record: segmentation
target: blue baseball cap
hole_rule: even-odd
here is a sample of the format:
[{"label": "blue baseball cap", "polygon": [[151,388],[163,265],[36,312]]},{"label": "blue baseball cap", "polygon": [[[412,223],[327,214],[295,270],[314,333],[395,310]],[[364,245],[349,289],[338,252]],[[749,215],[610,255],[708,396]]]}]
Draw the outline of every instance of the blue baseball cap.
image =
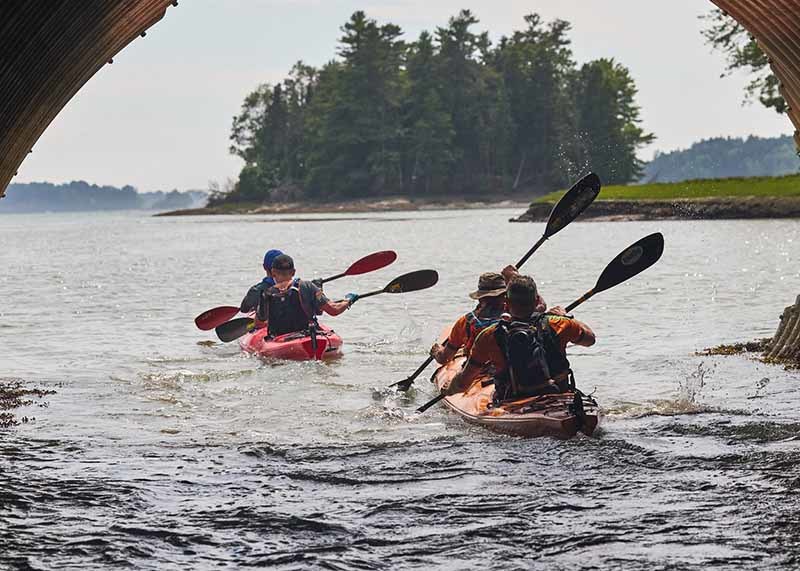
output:
[{"label": "blue baseball cap", "polygon": [[283,255],[282,251],[276,249],[272,249],[267,251],[264,257],[263,265],[266,270],[271,270],[274,261],[278,256]]}]

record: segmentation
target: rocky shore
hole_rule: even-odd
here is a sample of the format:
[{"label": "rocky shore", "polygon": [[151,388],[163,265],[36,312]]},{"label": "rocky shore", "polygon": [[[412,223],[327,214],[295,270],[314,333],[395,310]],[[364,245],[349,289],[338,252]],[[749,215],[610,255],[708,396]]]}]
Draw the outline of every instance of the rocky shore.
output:
[{"label": "rocky shore", "polygon": [[381,199],[315,203],[299,202],[284,202],[269,204],[247,204],[180,210],[160,213],[155,216],[221,215],[220,214],[248,215],[253,214],[294,214],[325,213],[357,213],[467,209],[525,208],[529,202],[529,196],[513,195],[496,199],[485,197],[441,197],[421,198],[389,197]]},{"label": "rocky shore", "polygon": [[[597,200],[581,215],[581,219],[626,220],[658,220],[681,219],[693,220],[783,218],[800,218],[800,197],[727,197],[717,198],[662,200]],[[526,212],[510,221],[516,222],[546,221],[554,205],[547,203],[533,203]]]},{"label": "rocky shore", "polygon": [[48,403],[42,400],[56,391],[27,386],[21,379],[5,378],[0,378],[0,429],[8,428],[35,420],[33,417],[23,416],[18,420],[13,412],[16,408],[29,407],[35,404],[39,407],[47,407]]}]

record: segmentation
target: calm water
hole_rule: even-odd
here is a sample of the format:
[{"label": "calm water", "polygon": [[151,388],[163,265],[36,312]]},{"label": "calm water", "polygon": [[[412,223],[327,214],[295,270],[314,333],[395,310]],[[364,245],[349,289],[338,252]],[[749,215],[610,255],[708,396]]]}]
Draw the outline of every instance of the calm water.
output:
[{"label": "calm water", "polygon": [[[380,390],[414,370],[441,328],[471,306],[465,294],[474,288],[477,274],[515,262],[543,232],[543,224],[513,225],[505,221],[516,212],[498,210],[353,216],[148,218],[138,214],[3,216],[0,222],[0,375],[56,390],[47,407],[20,410],[37,420],[0,433],[0,567],[26,569],[125,567],[175,570],[271,565],[285,569],[576,568],[681,569],[693,566],[722,569],[795,568],[800,564],[800,375],[740,357],[702,357],[694,352],[717,344],[771,336],[783,309],[800,293],[800,223],[789,221],[574,223],[537,252],[527,266],[548,302],[567,304],[592,286],[604,266],[624,247],[653,230],[664,232],[667,246],[661,263],[632,281],[595,297],[575,312],[597,331],[598,345],[570,353],[580,387],[594,392],[606,415],[596,436],[569,441],[513,439],[468,426],[439,408],[417,416],[413,409],[434,394],[424,376],[406,398]],[[339,273],[358,257],[380,249],[396,249],[399,261],[380,272],[328,284],[330,296],[380,288],[397,275],[426,266],[440,270],[440,284],[425,292],[365,299],[341,317],[327,319],[345,338],[345,356],[335,363],[267,364],[240,354],[237,345],[203,344],[214,336],[194,329],[193,316],[212,306],[237,303],[261,276],[260,259],[267,247],[279,247],[294,255],[301,274],[309,278]]]}]

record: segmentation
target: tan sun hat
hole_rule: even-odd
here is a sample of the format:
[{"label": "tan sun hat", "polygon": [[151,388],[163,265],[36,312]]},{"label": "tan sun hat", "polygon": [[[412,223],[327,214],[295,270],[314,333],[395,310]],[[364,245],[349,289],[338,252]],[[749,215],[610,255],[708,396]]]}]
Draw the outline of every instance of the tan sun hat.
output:
[{"label": "tan sun hat", "polygon": [[505,294],[506,290],[505,280],[500,274],[492,272],[482,273],[479,278],[477,290],[469,294],[470,299],[478,300],[484,297],[495,297]]}]

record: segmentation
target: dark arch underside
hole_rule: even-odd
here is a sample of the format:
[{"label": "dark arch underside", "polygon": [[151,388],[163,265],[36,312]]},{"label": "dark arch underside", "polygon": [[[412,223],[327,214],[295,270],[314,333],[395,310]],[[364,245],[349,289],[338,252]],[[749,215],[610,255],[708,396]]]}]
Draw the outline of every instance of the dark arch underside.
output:
[{"label": "dark arch underside", "polygon": [[55,117],[86,82],[121,50],[162,18],[171,0],[0,0],[0,197],[3,193],[27,154]]},{"label": "dark arch underside", "polygon": [[[0,198],[25,157],[50,123],[82,86],[118,52],[162,18],[173,0],[0,0]],[[756,38],[771,59],[772,67],[782,83],[781,91],[791,107],[789,115],[796,128],[800,130],[800,0],[711,0],[744,25]],[[795,138],[800,146],[800,135],[796,130]]]}]

